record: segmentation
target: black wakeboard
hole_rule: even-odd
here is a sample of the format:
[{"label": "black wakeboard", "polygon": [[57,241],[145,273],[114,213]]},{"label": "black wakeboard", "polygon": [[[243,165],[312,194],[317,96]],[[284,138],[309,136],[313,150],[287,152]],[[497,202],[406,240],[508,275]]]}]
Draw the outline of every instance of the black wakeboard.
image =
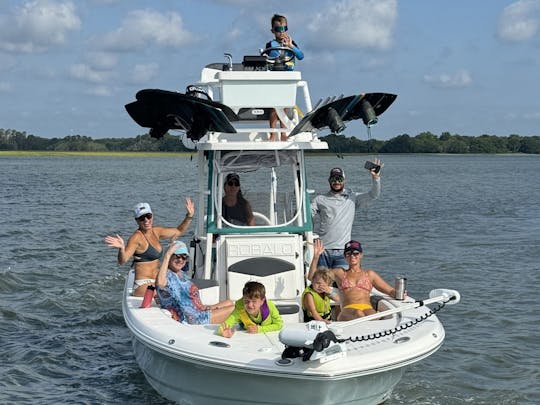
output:
[{"label": "black wakeboard", "polygon": [[220,103],[176,92],[157,89],[147,89],[139,91],[136,95],[136,101],[125,105],[126,110],[135,122],[143,127],[150,128],[150,136],[160,139],[169,129],[176,129],[185,130],[188,138],[197,141],[210,131],[229,133],[237,133],[230,121],[238,121],[238,117],[230,107]]},{"label": "black wakeboard", "polygon": [[295,135],[301,132],[306,132],[321,128],[328,127],[335,133],[341,132],[345,127],[344,123],[353,120],[362,119],[365,125],[371,126],[377,122],[378,116],[385,112],[394,101],[398,95],[386,93],[365,93],[367,94],[354,95],[342,98],[332,101],[317,108],[305,115],[298,125],[294,127],[289,136]]}]

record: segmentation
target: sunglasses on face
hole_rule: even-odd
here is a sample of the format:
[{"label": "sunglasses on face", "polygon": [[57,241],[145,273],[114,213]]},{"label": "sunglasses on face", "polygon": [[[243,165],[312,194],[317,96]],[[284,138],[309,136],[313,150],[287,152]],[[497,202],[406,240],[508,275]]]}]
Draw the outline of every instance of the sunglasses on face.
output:
[{"label": "sunglasses on face", "polygon": [[235,181],[231,181],[227,182],[227,185],[233,187],[238,187],[240,186],[239,182]]},{"label": "sunglasses on face", "polygon": [[331,177],[330,180],[331,183],[342,183],[344,182],[344,178],[342,177]]},{"label": "sunglasses on face", "polygon": [[345,257],[350,257],[351,255],[358,256],[359,256],[361,252],[356,250],[352,251],[348,251],[344,253]]},{"label": "sunglasses on face", "polygon": [[289,29],[288,28],[285,24],[284,26],[274,26],[273,29],[274,32],[285,32]]},{"label": "sunglasses on face", "polygon": [[185,260],[183,261],[187,260],[187,257],[189,257],[185,254],[173,254],[173,259],[178,260]]},{"label": "sunglasses on face", "polygon": [[137,220],[142,222],[143,221],[146,219],[150,220],[151,218],[152,220],[153,215],[152,213],[149,213],[145,214],[137,218]]}]

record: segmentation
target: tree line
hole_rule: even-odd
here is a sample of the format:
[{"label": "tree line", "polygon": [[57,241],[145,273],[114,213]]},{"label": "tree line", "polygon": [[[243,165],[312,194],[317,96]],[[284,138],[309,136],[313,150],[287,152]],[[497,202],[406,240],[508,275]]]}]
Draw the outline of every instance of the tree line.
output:
[{"label": "tree line", "polygon": [[[447,153],[452,154],[483,153],[515,153],[540,154],[540,136],[532,136],[526,137],[513,134],[508,136],[483,135],[479,136],[465,136],[444,132],[439,136],[429,132],[423,132],[414,136],[402,134],[385,141],[373,139],[365,140],[333,134],[321,137],[329,146],[327,153],[343,154],[348,153]],[[0,129],[0,150],[23,151],[69,151],[92,152],[119,152],[124,151],[137,152],[173,152],[192,151],[185,147],[178,136],[167,134],[162,138],[158,140],[152,138],[147,134],[137,136],[133,138],[107,138],[93,139],[87,136],[77,135],[70,135],[63,138],[44,138],[11,129]]]}]

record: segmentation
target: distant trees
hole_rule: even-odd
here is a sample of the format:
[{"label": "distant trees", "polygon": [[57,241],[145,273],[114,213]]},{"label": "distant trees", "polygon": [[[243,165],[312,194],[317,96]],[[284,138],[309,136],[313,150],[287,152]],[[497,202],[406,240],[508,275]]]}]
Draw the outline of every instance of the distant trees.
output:
[{"label": "distant trees", "polygon": [[[354,137],[332,134],[322,137],[329,145],[329,153],[345,154],[344,153],[444,153],[455,154],[478,153],[517,153],[540,154],[540,136],[524,137],[515,134],[505,137],[484,134],[476,137],[453,134],[445,132],[438,136],[430,132],[423,132],[413,137],[408,134],[402,134],[386,141],[372,139],[364,141]],[[57,151],[82,151],[95,152],[118,151],[173,152],[189,151],[184,146],[179,137],[167,134],[161,139],[157,140],[152,138],[147,134],[139,135],[134,138],[112,138],[94,139],[90,137],[79,135],[72,135],[61,138],[47,139],[10,129],[0,129],[0,150]]]},{"label": "distant trees", "polygon": [[507,137],[502,137],[486,134],[476,137],[469,136],[453,135],[448,132],[444,132],[438,137],[430,132],[423,132],[413,137],[408,134],[401,134],[387,141],[378,141],[374,140],[362,141],[356,138],[348,138],[344,136],[329,135],[321,138],[329,143],[329,152],[338,153],[348,152],[355,153],[441,153],[455,154],[478,153],[517,153],[540,154],[540,136],[524,137],[514,134]]}]

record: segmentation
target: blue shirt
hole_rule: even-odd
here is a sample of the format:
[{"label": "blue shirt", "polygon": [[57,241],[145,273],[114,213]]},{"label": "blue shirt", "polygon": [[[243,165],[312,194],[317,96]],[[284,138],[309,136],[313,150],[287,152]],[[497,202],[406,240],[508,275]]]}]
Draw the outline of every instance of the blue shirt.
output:
[{"label": "blue shirt", "polygon": [[[285,63],[286,70],[294,70],[295,64],[295,58],[301,61],[304,57],[303,52],[298,48],[297,44],[293,40],[293,47],[289,51],[285,51],[273,50],[268,53],[268,57],[272,58],[276,58],[284,53],[286,57],[292,56],[291,60]],[[282,47],[283,45],[274,39],[266,44],[266,49],[271,48],[278,47]]]}]

